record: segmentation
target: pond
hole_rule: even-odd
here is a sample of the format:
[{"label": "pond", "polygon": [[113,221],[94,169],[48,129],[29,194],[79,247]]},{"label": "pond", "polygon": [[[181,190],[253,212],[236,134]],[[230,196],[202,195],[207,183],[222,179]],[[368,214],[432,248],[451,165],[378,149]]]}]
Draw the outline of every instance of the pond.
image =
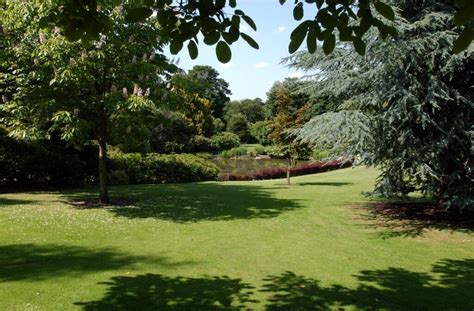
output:
[{"label": "pond", "polygon": [[[287,159],[279,159],[247,157],[228,158],[216,157],[211,160],[219,167],[222,173],[244,173],[249,172],[256,171],[260,169],[268,168],[287,167]],[[310,161],[297,160],[299,161],[293,161],[292,166],[299,165],[305,163],[312,162]]]}]

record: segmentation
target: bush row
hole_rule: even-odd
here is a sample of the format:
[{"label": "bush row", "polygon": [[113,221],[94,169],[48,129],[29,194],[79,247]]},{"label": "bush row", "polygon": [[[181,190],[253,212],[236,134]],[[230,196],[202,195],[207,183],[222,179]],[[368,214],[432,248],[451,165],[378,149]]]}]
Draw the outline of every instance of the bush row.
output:
[{"label": "bush row", "polygon": [[[257,180],[274,179],[285,178],[287,173],[287,168],[264,168],[266,169],[261,169],[254,172],[238,173],[221,173],[219,176],[219,180],[223,181],[232,180],[242,181],[253,180]],[[322,162],[316,162],[299,165],[290,169],[290,176],[297,176],[325,172],[348,167],[352,166],[352,161],[346,160],[332,160],[334,161]]]},{"label": "bush row", "polygon": [[232,148],[240,146],[240,140],[239,136],[233,133],[227,132],[223,132],[210,137],[210,138],[202,136],[194,136],[191,142],[192,150],[190,151],[197,152],[212,152],[217,151],[228,150]]},{"label": "bush row", "polygon": [[78,186],[94,182],[96,178],[97,164],[97,152],[96,148],[92,146],[86,147],[79,151],[72,148],[67,148],[62,144],[50,141],[42,141],[34,142],[18,141],[5,136],[0,135],[0,187],[9,187],[13,188],[24,187],[53,187]]},{"label": "bush row", "polygon": [[217,180],[219,170],[217,166],[211,162],[200,157],[188,154],[183,154],[163,155],[152,153],[143,155],[138,153],[132,153],[124,154],[117,152],[111,152],[109,160],[109,179],[111,184],[127,184],[160,183],[195,182],[200,181]]}]

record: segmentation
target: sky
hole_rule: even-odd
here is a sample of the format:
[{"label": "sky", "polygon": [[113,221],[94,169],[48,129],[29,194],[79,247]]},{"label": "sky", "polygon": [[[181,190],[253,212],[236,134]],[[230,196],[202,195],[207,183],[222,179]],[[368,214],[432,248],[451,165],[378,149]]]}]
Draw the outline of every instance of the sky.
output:
[{"label": "sky", "polygon": [[[282,6],[277,0],[237,0],[238,7],[254,20],[257,25],[256,33],[241,20],[241,31],[248,34],[258,42],[260,49],[256,50],[251,47],[242,39],[231,45],[232,59],[228,64],[220,64],[215,54],[215,46],[207,46],[201,40],[199,46],[199,57],[192,61],[187,52],[186,44],[180,53],[176,55],[166,54],[173,59],[179,59],[179,67],[186,70],[190,69],[195,65],[208,65],[213,67],[220,73],[220,77],[227,81],[232,92],[231,99],[236,100],[259,97],[265,101],[267,92],[275,81],[280,81],[287,77],[298,77],[304,74],[279,63],[282,58],[289,55],[288,50],[289,37],[292,30],[300,23],[293,20],[292,11],[294,5],[291,1]],[[233,12],[228,7],[227,12]]]}]

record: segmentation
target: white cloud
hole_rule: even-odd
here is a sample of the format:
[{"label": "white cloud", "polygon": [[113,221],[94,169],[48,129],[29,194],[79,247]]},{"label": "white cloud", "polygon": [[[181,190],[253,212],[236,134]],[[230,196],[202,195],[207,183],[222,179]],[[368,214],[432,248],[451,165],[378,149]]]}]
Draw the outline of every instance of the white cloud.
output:
[{"label": "white cloud", "polygon": [[234,67],[235,64],[231,61],[228,61],[230,62],[224,64],[220,64],[220,66],[224,69],[228,69],[232,67]]},{"label": "white cloud", "polygon": [[270,64],[264,61],[262,61],[254,65],[255,68],[260,68],[258,69],[269,67]]},{"label": "white cloud", "polygon": [[280,33],[284,32],[286,29],[286,27],[284,26],[280,26],[277,28],[277,32]]},{"label": "white cloud", "polygon": [[302,78],[305,74],[303,72],[299,71],[292,73],[287,76],[290,78]]}]

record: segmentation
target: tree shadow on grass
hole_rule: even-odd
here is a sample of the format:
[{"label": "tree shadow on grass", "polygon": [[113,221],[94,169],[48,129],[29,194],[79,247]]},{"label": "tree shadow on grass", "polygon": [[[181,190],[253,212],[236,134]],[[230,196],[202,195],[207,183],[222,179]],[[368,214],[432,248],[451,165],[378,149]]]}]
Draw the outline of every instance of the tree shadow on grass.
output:
[{"label": "tree shadow on grass", "polygon": [[349,182],[297,182],[296,185],[299,186],[327,186],[338,187],[342,186],[353,185],[353,183]]},{"label": "tree shadow on grass", "polygon": [[252,301],[251,297],[253,287],[244,283],[239,279],[232,279],[226,276],[220,277],[187,278],[181,277],[171,277],[155,274],[145,274],[129,277],[120,276],[114,277],[109,281],[101,283],[110,286],[103,298],[97,301],[75,303],[75,305],[82,306],[84,310],[238,310],[243,309],[245,304]]},{"label": "tree shadow on grass", "polygon": [[18,199],[14,199],[0,198],[0,207],[3,207],[17,205],[22,205],[33,204],[37,203],[37,201],[31,200]]},{"label": "tree shadow on grass", "polygon": [[441,230],[469,232],[474,232],[474,214],[470,214],[466,213],[462,214],[451,212],[442,207],[428,203],[410,202],[377,202],[375,203],[367,203],[363,205],[355,206],[361,212],[359,216],[363,220],[368,222],[368,226],[380,227],[386,229],[378,234],[384,238],[389,238],[401,236],[406,237],[415,237],[423,235],[425,231],[430,229]]},{"label": "tree shadow on grass", "polygon": [[[355,276],[358,284],[352,288],[339,285],[322,285],[318,280],[297,275],[290,271],[274,276],[269,276],[263,280],[264,284],[259,290],[270,297],[257,309],[276,310],[328,310],[352,308],[366,310],[471,310],[474,306],[474,259],[457,260],[445,259],[434,264],[429,273],[411,271],[400,268],[362,271]],[[103,284],[108,286],[106,293],[100,300],[85,302],[76,302],[75,305],[82,306],[84,310],[237,310],[251,309],[253,303],[260,302],[252,298],[255,288],[237,279],[226,277],[207,277],[197,278],[171,277],[154,274],[144,274],[135,276],[118,276]]]},{"label": "tree shadow on grass", "polygon": [[339,285],[321,286],[318,280],[299,276],[291,272],[286,272],[280,275],[268,277],[262,291],[269,293],[271,296],[266,306],[266,310],[324,310],[350,307],[365,310],[471,310],[474,306],[474,260],[468,259],[466,260],[444,260],[437,263],[432,267],[431,273],[422,273],[399,268],[392,268],[381,270],[361,271],[356,277],[360,284],[355,288],[349,288]]},{"label": "tree shadow on grass", "polygon": [[93,249],[74,246],[69,246],[53,244],[40,245],[30,244],[14,244],[12,245],[0,246],[0,281],[15,281],[28,280],[39,281],[45,279],[65,276],[70,277],[79,276],[88,273],[94,273],[100,271],[111,270],[128,267],[132,267],[137,262],[147,262],[170,266],[186,264],[193,264],[190,262],[180,262],[176,263],[170,262],[164,257],[140,256],[131,256],[106,248],[97,248]]},{"label": "tree shadow on grass", "polygon": [[[236,185],[224,185],[216,183],[205,183],[197,184],[188,184],[139,185],[114,187],[112,191],[112,196],[129,199],[131,203],[127,206],[111,206],[106,209],[118,216],[133,218],[155,218],[180,222],[195,222],[205,220],[226,220],[276,217],[281,214],[301,207],[299,201],[275,198],[269,190],[261,186],[248,185],[244,186]],[[85,197],[83,193],[70,193],[64,195],[69,202]]]}]

